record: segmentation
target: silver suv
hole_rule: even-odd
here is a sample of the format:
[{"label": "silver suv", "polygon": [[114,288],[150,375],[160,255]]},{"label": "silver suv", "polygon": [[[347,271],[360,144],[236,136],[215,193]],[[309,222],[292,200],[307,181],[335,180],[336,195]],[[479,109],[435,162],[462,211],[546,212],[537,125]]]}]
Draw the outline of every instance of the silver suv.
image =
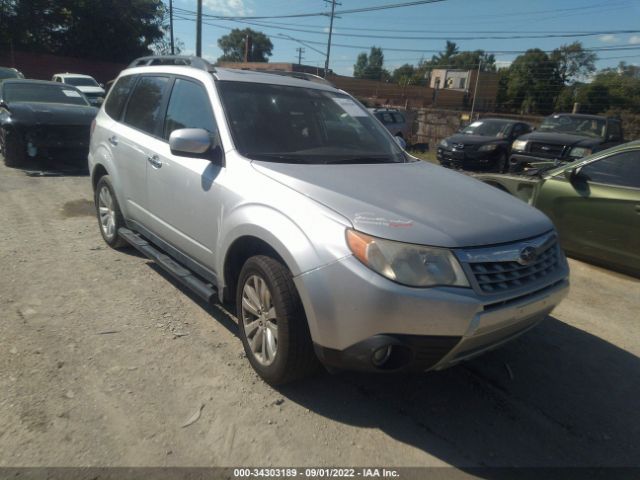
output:
[{"label": "silver suv", "polygon": [[97,117],[92,132],[89,163],[100,229],[105,242],[116,249],[131,244],[204,299],[235,304],[240,336],[251,365],[270,384],[281,384],[305,376],[322,364],[328,367],[377,371],[442,369],[491,349],[537,325],[560,301],[568,290],[568,266],[548,217],[519,200],[472,178],[410,157],[366,108],[344,92],[313,76],[264,73],[216,68],[197,58],[149,57],[138,60],[118,77]]}]

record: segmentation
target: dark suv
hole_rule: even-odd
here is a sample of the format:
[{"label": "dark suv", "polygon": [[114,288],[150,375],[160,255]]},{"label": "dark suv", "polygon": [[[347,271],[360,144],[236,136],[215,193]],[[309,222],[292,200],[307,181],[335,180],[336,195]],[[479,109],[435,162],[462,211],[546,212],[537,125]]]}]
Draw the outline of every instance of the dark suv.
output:
[{"label": "dark suv", "polygon": [[594,115],[576,114],[553,114],[543,120],[538,130],[520,137],[512,144],[512,153],[510,159],[510,171],[518,172],[528,167],[539,167],[550,163],[569,162],[591,154],[623,143],[623,133],[620,119]]}]

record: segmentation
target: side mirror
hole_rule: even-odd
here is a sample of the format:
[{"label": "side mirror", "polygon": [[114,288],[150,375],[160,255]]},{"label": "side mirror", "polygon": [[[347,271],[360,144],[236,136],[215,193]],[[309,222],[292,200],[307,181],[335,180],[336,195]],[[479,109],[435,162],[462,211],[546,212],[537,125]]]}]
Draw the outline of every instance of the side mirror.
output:
[{"label": "side mirror", "polygon": [[186,128],[175,130],[171,133],[169,141],[171,152],[176,155],[192,156],[197,155],[202,155],[208,152],[212,147],[211,135],[205,129],[198,129]]},{"label": "side mirror", "polygon": [[580,173],[581,167],[575,167],[573,168],[569,168],[564,170],[564,176],[569,182],[573,182],[577,180],[576,179],[580,178]]}]

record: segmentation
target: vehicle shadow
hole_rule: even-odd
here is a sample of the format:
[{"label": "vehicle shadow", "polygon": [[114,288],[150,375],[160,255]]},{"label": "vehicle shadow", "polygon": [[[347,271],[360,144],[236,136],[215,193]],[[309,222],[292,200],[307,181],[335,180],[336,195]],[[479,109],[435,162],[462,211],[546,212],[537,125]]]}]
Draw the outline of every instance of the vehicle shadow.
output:
[{"label": "vehicle shadow", "polygon": [[[598,337],[564,323],[551,316],[532,331],[496,350],[445,371],[420,374],[368,374],[349,372],[332,375],[323,371],[314,377],[276,389],[287,399],[333,421],[362,428],[378,429],[393,439],[421,450],[472,475],[500,479],[515,476],[528,478],[590,478],[590,471],[568,471],[564,467],[640,467],[640,416],[637,411],[640,395],[640,358]],[[234,335],[238,335],[237,320],[223,309],[207,304],[150,261],[149,266],[191,299]],[[608,472],[598,478],[618,478],[624,471]],[[522,470],[512,471],[508,467],[533,467],[529,477]],[[541,467],[563,467],[559,471],[540,471]]]},{"label": "vehicle shadow", "polygon": [[456,467],[487,478],[504,478],[505,471],[498,469],[474,470],[474,467],[565,467],[640,466],[640,416],[637,411],[640,394],[640,360],[635,356],[595,336],[550,317],[533,331],[495,351],[446,371],[412,375],[371,375],[344,373],[337,376],[324,375],[279,389],[288,399],[332,420],[354,426],[378,429],[396,440],[420,449]]},{"label": "vehicle shadow", "polygon": [[35,159],[29,159],[17,167],[12,168],[23,171],[27,176],[38,177],[63,176],[88,176],[89,172],[86,160],[76,159],[54,158],[37,158]]}]

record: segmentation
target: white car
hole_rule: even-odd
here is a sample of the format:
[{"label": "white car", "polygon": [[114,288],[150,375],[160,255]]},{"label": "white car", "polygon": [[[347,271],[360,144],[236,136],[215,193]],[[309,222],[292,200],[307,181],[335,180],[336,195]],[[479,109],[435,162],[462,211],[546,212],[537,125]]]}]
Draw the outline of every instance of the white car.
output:
[{"label": "white car", "polygon": [[102,85],[97,82],[94,78],[88,75],[69,73],[54,74],[51,81],[68,84],[74,86],[84,94],[93,106],[100,106],[104,100],[106,93]]}]

